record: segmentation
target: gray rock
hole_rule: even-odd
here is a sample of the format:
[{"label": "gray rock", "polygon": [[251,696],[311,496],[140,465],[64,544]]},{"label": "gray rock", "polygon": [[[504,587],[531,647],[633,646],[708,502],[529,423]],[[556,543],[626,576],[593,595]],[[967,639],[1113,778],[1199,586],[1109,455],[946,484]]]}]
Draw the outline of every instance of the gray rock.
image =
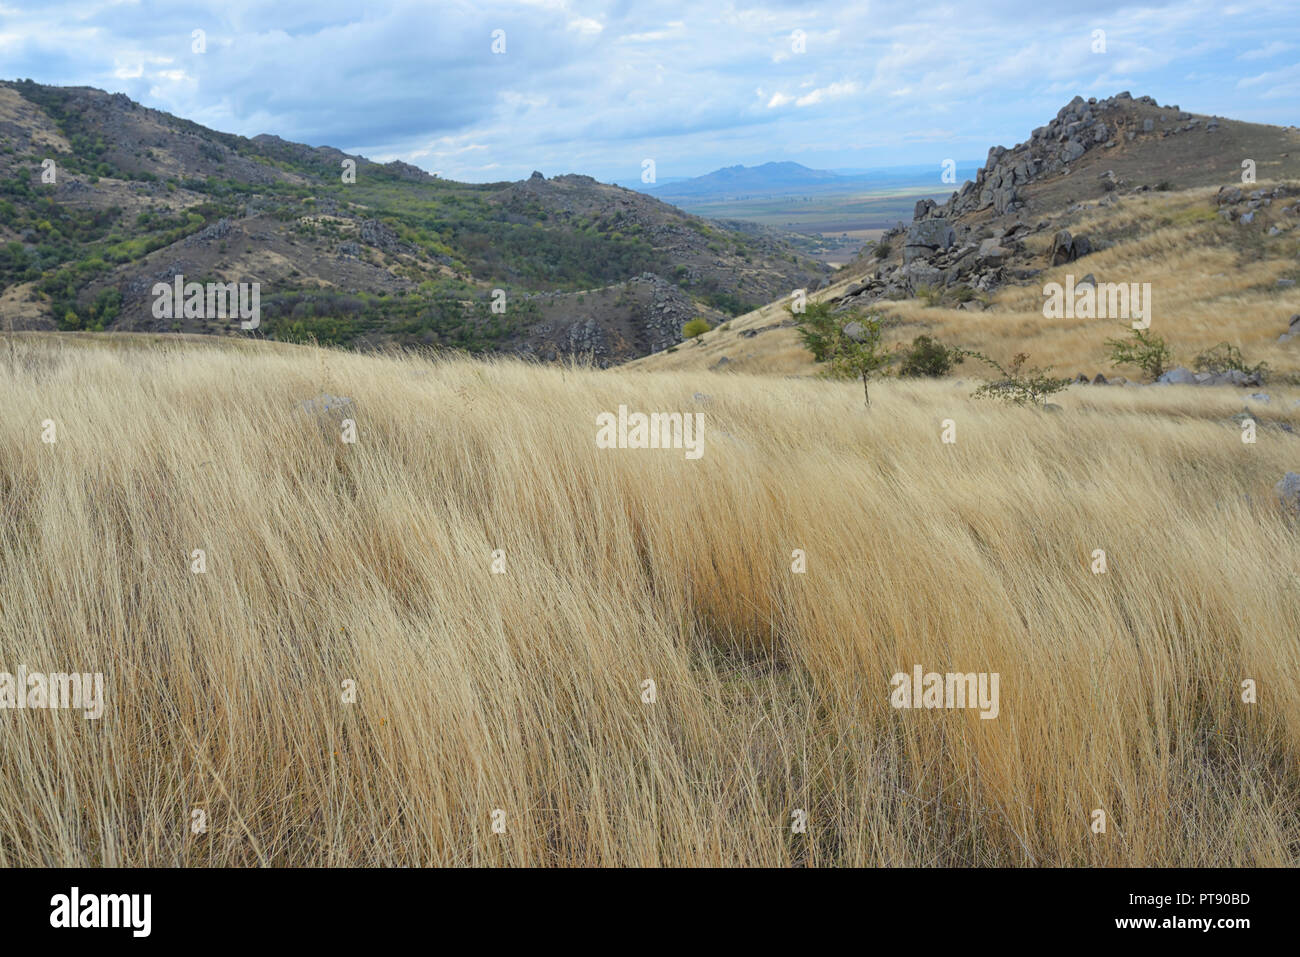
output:
[{"label": "gray rock", "polygon": [[1288,471],[1284,476],[1275,486],[1275,493],[1283,506],[1295,511],[1300,511],[1300,473]]},{"label": "gray rock", "polygon": [[1085,236],[1072,237],[1068,230],[1062,229],[1055,235],[1051,249],[1050,258],[1051,265],[1056,266],[1071,262],[1081,257],[1089,254],[1092,250],[1091,241]]},{"label": "gray rock", "polygon": [[304,400],[299,403],[300,408],[305,412],[318,415],[327,414],[346,417],[355,411],[355,404],[352,398],[331,395],[324,393],[313,399]]},{"label": "gray rock", "polygon": [[1199,384],[1194,373],[1184,367],[1179,367],[1164,373],[1156,380],[1157,384],[1181,384],[1190,385]]},{"label": "gray rock", "polygon": [[1248,399],[1266,404],[1270,402],[1270,396],[1266,393],[1253,393],[1248,396]]},{"label": "gray rock", "polygon": [[1084,145],[1077,139],[1071,139],[1063,145],[1058,155],[1063,162],[1068,163],[1072,162],[1082,156],[1086,151]]},{"label": "gray rock", "polygon": [[1002,265],[1011,255],[1011,251],[1000,245],[996,238],[990,238],[982,241],[976,256],[980,261],[993,266]]},{"label": "gray rock", "polygon": [[904,263],[910,263],[919,258],[928,259],[937,253],[951,248],[955,242],[955,233],[947,219],[937,217],[914,222],[908,228],[904,248]]}]

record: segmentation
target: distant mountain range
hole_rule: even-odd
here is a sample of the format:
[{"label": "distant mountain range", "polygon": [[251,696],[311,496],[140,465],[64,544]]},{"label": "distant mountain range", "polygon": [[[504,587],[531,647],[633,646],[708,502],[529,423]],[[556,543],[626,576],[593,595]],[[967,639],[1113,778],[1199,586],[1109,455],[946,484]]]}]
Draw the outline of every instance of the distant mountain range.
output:
[{"label": "distant mountain range", "polygon": [[930,164],[849,170],[824,170],[812,169],[796,162],[770,162],[750,167],[739,165],[723,168],[694,178],[676,178],[638,187],[642,191],[670,203],[679,204],[705,203],[795,195],[825,195],[843,193],[864,193],[908,187],[932,188],[939,192],[960,188],[961,184],[972,177],[981,165],[977,159],[956,162],[956,182],[945,184],[942,179],[942,167]]}]

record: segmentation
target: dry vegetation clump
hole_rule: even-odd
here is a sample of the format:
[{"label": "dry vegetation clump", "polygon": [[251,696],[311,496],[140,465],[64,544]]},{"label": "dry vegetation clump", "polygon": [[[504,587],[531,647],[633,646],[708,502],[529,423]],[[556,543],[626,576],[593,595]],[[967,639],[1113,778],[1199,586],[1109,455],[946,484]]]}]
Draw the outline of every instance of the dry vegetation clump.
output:
[{"label": "dry vegetation clump", "polygon": [[[0,359],[0,670],[103,671],[108,705],[97,722],[70,711],[0,711],[0,865],[1295,865],[1300,854],[1300,635],[1296,527],[1277,512],[1271,485],[1300,462],[1295,416],[1277,395],[1248,446],[1232,418],[1241,398],[1221,389],[1070,389],[1056,414],[971,400],[969,383],[891,382],[874,389],[869,412],[855,383],[614,371],[176,343],[125,348],[27,337]],[[675,450],[598,450],[594,416],[622,405],[641,411],[704,411],[704,455],[694,462]],[[925,670],[1000,673],[1000,715],[991,721],[972,710],[897,710],[890,705],[890,675]],[[337,423],[298,406],[321,393],[353,399],[358,442],[341,443]],[[207,811],[207,833],[190,833],[192,809]],[[1242,703],[1242,680],[1258,682],[1258,704]],[[1090,832],[1092,810],[1106,810],[1107,833]],[[807,833],[791,833],[794,810],[807,811]],[[956,424],[956,444],[940,442],[943,419]],[[807,572],[791,573],[793,550],[806,552]],[[57,423],[57,443],[41,442],[43,421]],[[1106,574],[1091,571],[1096,548],[1107,552]],[[193,550],[206,552],[206,573],[191,572]],[[342,703],[344,680],[356,681],[356,703]]]}]

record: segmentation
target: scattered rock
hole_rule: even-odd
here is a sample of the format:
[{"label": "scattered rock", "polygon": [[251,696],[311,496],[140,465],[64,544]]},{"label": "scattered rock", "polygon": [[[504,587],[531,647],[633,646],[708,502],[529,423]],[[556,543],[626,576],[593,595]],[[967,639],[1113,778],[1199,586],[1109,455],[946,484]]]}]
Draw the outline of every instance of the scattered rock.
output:
[{"label": "scattered rock", "polygon": [[1300,473],[1287,471],[1284,476],[1275,486],[1275,493],[1282,505],[1294,511],[1300,511]]},{"label": "scattered rock", "polygon": [[1184,367],[1178,367],[1164,373],[1156,380],[1157,384],[1163,384],[1192,385],[1199,384],[1194,373]]}]

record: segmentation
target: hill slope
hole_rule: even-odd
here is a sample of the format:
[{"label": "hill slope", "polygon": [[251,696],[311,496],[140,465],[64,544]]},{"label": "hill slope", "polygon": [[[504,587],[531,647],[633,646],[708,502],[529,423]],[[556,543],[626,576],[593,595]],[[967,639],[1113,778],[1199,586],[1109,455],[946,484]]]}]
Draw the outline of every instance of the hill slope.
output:
[{"label": "hill slope", "polygon": [[[1067,374],[1112,372],[1104,341],[1123,330],[1113,318],[1047,319],[1042,314],[1044,284],[1093,275],[1096,281],[1152,284],[1152,328],[1172,341],[1181,362],[1225,339],[1280,372],[1300,373],[1300,357],[1290,341],[1277,341],[1300,308],[1300,189],[1300,130],[1199,116],[1123,94],[1101,101],[1074,100],[1048,125],[1010,151],[996,146],[974,182],[943,204],[918,203],[912,224],[890,233],[877,249],[837,272],[834,282],[811,297],[895,317],[888,337],[899,343],[924,333],[1008,359],[1021,350]],[[817,370],[794,331],[784,299],[693,340],[638,361],[637,368],[719,368],[808,374]],[[1259,182],[1242,186],[1242,158],[1254,159]],[[1063,254],[1058,238],[1064,229],[1070,242]]]},{"label": "hill slope", "polygon": [[[28,336],[0,354],[0,486],[0,625],[7,661],[105,672],[104,720],[58,713],[9,722],[0,756],[0,865],[757,865],[1294,866],[1300,841],[1300,680],[1293,662],[1300,615],[1291,563],[1295,533],[1272,504],[1272,485],[1294,462],[1296,412],[1281,412],[1247,451],[1230,416],[1238,404],[1218,392],[1094,389],[1068,417],[980,402],[951,382],[904,383],[882,391],[869,415],[854,384],[730,376],[695,399],[701,376],[372,356],[216,339],[134,348],[135,336]],[[999,721],[971,710],[901,711],[891,706],[890,675],[923,668],[1000,674]],[[619,407],[703,412],[702,451],[597,449],[595,414]],[[341,443],[338,421],[300,406],[323,391],[352,399],[358,441]],[[196,841],[183,826],[190,807],[206,808],[212,832]],[[1243,676],[1259,682],[1259,704],[1240,704]],[[1113,824],[1103,839],[1087,827],[1097,806]],[[790,836],[792,809],[808,812],[807,834]],[[957,421],[958,443],[940,442],[942,419]],[[505,810],[508,839],[492,832],[492,810]],[[42,420],[57,421],[57,444],[41,443]],[[1090,571],[1097,547],[1110,556],[1107,575]],[[341,680],[356,681],[356,703],[340,703]],[[192,550],[205,550],[205,573],[192,573]],[[791,570],[792,549],[805,551],[805,571]]]},{"label": "hill slope", "polygon": [[[637,356],[680,339],[680,324],[700,313],[717,320],[825,275],[828,268],[803,256],[773,233],[757,235],[700,220],[643,194],[578,176],[534,177],[519,183],[465,184],[442,180],[401,162],[380,165],[329,147],[309,147],[264,134],[250,139],[218,132],[95,89],[50,87],[26,81],[0,84],[0,316],[19,327],[237,333],[229,321],[212,318],[154,319],[151,286],[181,273],[189,281],[261,282],[262,335],[355,344],[407,343],[505,351],[548,358],[585,353],[604,363]],[[505,312],[491,310],[493,289],[505,292]],[[45,159],[55,162],[56,182],[41,179]],[[355,182],[344,182],[344,162],[355,163]]]}]

